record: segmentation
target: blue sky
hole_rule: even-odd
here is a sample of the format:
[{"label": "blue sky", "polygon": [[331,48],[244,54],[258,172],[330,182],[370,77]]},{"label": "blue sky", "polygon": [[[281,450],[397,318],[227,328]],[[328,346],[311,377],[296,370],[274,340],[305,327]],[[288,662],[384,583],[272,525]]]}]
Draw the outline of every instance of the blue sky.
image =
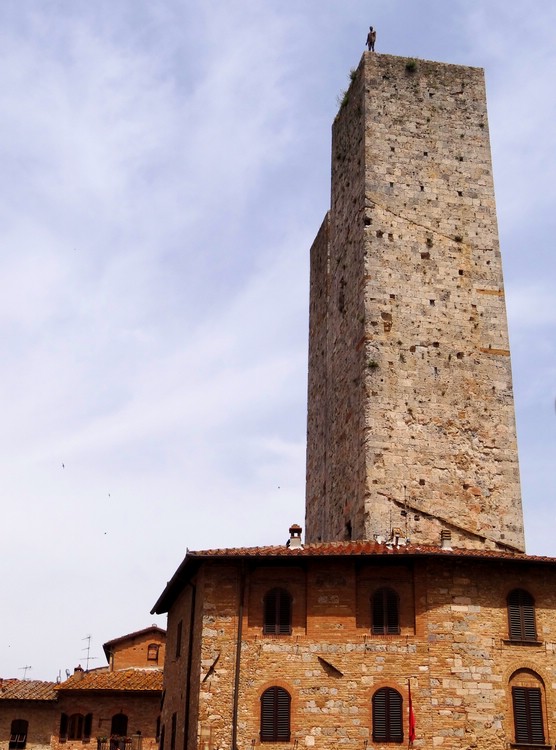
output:
[{"label": "blue sky", "polygon": [[51,679],[85,661],[85,636],[92,635],[90,667],[103,665],[102,642],[157,622],[148,612],[187,549],[284,543],[290,522],[303,523],[309,248],[329,204],[330,127],[351,68],[359,64],[369,23],[378,28],[377,52],[484,67],[510,330],[528,553],[556,555],[554,450],[556,446],[555,159],[556,5],[550,0],[357,1],[297,0],[116,0],[4,0],[0,6],[0,150],[0,302],[1,366],[0,483],[3,513],[1,596],[6,614],[0,656],[0,675],[37,678]]}]

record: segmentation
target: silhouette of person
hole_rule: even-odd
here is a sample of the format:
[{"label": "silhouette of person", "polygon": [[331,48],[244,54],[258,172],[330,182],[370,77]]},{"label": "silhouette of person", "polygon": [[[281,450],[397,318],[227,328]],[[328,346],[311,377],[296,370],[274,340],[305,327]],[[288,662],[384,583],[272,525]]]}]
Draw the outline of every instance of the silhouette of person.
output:
[{"label": "silhouette of person", "polygon": [[376,34],[376,30],[374,30],[373,26],[370,26],[370,28],[367,37],[366,43],[369,51],[375,51]]}]

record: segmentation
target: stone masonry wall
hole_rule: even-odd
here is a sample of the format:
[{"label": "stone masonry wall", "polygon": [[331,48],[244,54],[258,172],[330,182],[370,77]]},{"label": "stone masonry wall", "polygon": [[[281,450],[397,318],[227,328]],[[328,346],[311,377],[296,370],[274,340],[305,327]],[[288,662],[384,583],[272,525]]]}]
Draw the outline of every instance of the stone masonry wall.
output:
[{"label": "stone masonry wall", "polygon": [[[260,697],[267,687],[280,685],[291,694],[291,743],[301,747],[385,750],[393,746],[372,741],[372,695],[381,686],[391,686],[403,696],[404,745],[407,741],[408,679],[410,683],[417,726],[414,748],[441,748],[447,750],[504,750],[514,738],[510,681],[516,670],[528,670],[542,686],[547,745],[556,739],[556,624],[555,568],[498,561],[472,561],[448,555],[444,558],[411,558],[389,561],[366,558],[313,560],[255,567],[246,573],[238,687],[237,750],[260,746]],[[199,686],[199,720],[188,750],[227,750],[231,749],[239,596],[242,575],[240,565],[207,564],[204,591],[202,661],[194,676]],[[515,587],[524,587],[535,597],[538,641],[528,645],[508,642],[506,595]],[[262,633],[262,599],[266,591],[277,585],[286,587],[293,596],[293,634],[271,637]],[[389,637],[370,634],[370,598],[377,588],[387,585],[400,595],[401,634]],[[262,742],[268,750],[288,745]]]},{"label": "stone masonry wall", "polygon": [[[308,541],[389,536],[393,527],[416,543],[438,543],[441,529],[450,529],[455,546],[524,548],[510,360],[500,253],[498,239],[483,75],[480,69],[440,64],[365,53],[333,128],[332,203],[329,218],[329,272],[324,291],[328,299],[326,316],[319,315],[326,328],[326,354],[310,377],[310,397],[328,406],[320,412],[327,425],[318,424],[309,405],[308,457],[326,455],[325,480],[315,461],[308,465],[306,536]],[[324,292],[312,282],[312,295]],[[327,447],[317,447],[324,433]]]},{"label": "stone masonry wall", "polygon": [[[162,668],[164,665],[165,643],[165,635],[157,632],[153,632],[149,634],[139,636],[121,646],[116,646],[112,659],[112,669],[117,670],[135,667],[142,668]],[[148,659],[148,644],[159,644],[158,658],[156,661]]]}]

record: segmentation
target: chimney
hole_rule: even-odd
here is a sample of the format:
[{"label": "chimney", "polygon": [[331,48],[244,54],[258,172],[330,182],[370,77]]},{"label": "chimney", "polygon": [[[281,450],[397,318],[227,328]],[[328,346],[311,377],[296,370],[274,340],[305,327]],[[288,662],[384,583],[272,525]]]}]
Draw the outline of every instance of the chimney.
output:
[{"label": "chimney", "polygon": [[441,532],[441,548],[445,550],[452,550],[451,541],[451,531],[444,528]]},{"label": "chimney", "polygon": [[76,680],[80,681],[82,680],[84,675],[84,671],[80,664],[74,669],[74,675],[76,678]]},{"label": "chimney", "polygon": [[292,524],[289,529],[290,538],[288,539],[287,546],[291,549],[302,549],[303,547],[301,538],[302,528],[296,524]]}]

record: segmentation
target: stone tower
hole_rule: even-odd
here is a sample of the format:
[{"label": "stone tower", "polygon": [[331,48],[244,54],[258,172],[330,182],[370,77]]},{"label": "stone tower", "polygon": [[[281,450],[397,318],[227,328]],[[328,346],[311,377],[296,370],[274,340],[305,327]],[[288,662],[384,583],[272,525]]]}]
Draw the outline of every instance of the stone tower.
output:
[{"label": "stone tower", "polygon": [[306,535],[307,542],[398,537],[415,543],[439,544],[441,532],[451,532],[451,544],[460,547],[524,550],[524,543],[509,348],[493,184],[483,72],[479,69],[365,53],[333,125],[331,206],[311,250],[311,270]]}]

